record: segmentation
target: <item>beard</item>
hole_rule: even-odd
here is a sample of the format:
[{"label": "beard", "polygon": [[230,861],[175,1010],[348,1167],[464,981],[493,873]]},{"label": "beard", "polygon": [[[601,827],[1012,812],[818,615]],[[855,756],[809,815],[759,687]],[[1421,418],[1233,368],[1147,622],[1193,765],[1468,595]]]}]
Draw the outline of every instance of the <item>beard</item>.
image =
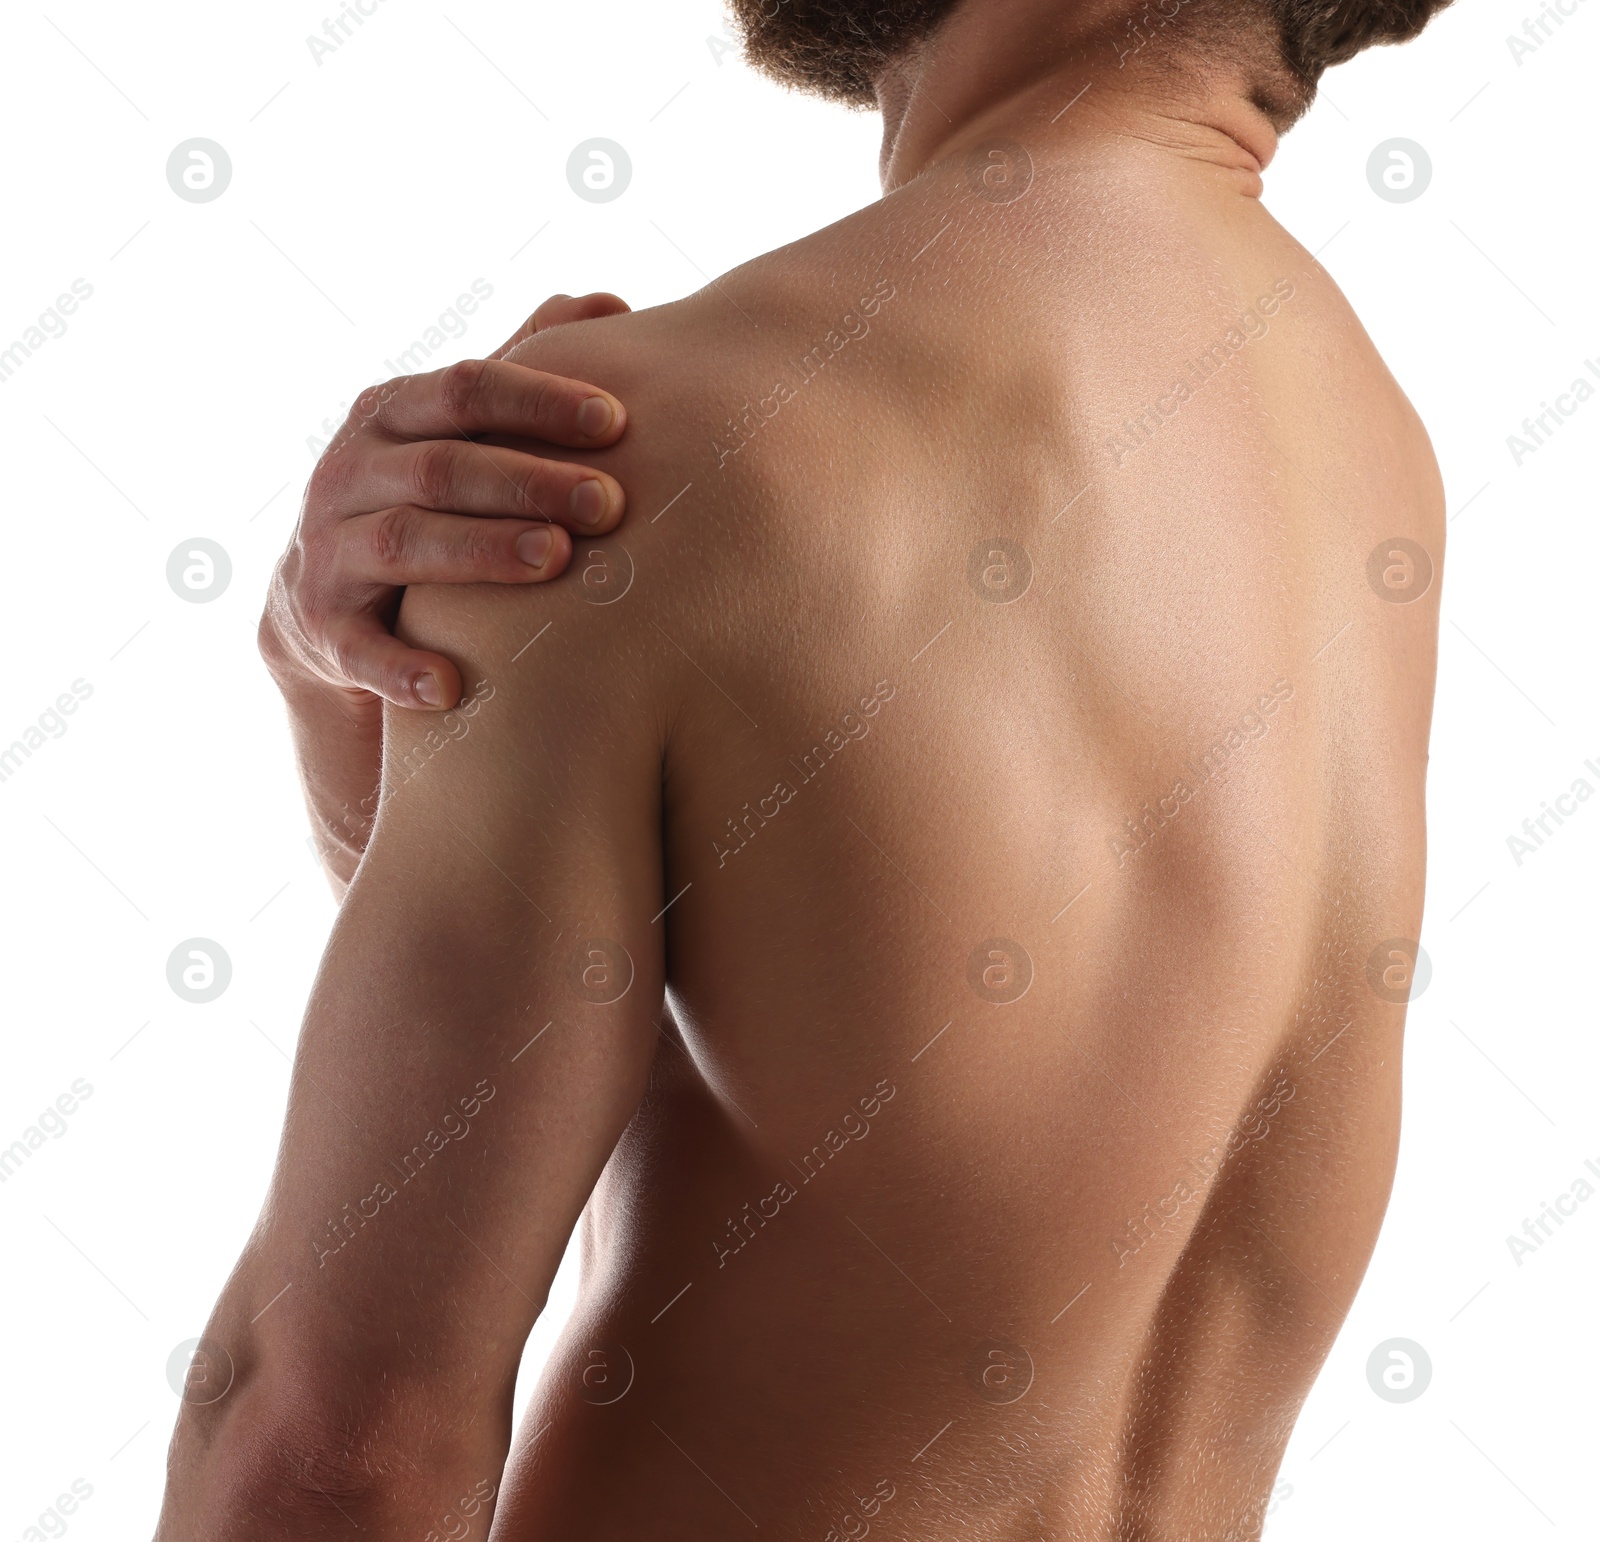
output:
[{"label": "beard", "polygon": [[929,36],[955,4],[957,0],[730,0],[731,13],[742,37],[747,61],[757,70],[784,85],[858,108],[878,106],[877,82],[893,60]]}]

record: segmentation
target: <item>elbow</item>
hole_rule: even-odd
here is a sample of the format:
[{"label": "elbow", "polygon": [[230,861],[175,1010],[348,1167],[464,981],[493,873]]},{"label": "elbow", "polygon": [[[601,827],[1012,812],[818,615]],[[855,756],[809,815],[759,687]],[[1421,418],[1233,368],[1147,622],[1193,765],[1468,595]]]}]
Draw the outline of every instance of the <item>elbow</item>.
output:
[{"label": "elbow", "polygon": [[384,1518],[405,1513],[416,1485],[417,1469],[396,1451],[392,1463],[384,1460],[368,1432],[286,1407],[260,1407],[258,1399],[244,1399],[224,1419],[207,1419],[208,1410],[185,1407],[169,1455],[167,1491],[155,1542],[306,1542],[324,1537],[348,1537],[352,1526],[382,1534]]},{"label": "elbow", "polygon": [[463,1400],[413,1388],[383,1371],[331,1377],[320,1360],[315,1366],[266,1363],[212,1406],[184,1406],[169,1458],[167,1494],[155,1542],[299,1542],[350,1537],[352,1526],[373,1535],[396,1535],[486,1478],[497,1485],[509,1437],[509,1406],[500,1418]]}]

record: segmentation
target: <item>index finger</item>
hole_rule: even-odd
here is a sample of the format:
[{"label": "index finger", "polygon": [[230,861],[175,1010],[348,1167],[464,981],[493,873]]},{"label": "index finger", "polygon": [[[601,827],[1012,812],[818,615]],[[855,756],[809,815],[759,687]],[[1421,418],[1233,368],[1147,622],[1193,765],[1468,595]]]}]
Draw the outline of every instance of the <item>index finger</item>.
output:
[{"label": "index finger", "polygon": [[502,360],[466,359],[431,373],[402,377],[375,389],[371,403],[357,403],[367,421],[395,438],[410,440],[475,437],[487,434],[509,434],[577,448],[594,448],[612,444],[622,433],[627,418],[623,404],[609,393],[589,385]]}]

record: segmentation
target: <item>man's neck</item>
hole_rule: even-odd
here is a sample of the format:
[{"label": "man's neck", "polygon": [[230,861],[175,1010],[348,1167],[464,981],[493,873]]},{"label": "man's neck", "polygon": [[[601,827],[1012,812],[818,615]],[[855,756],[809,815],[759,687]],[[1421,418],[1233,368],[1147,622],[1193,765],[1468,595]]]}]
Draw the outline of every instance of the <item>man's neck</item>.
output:
[{"label": "man's neck", "polygon": [[1252,95],[1243,65],[1195,57],[1196,42],[1185,32],[1192,0],[1168,0],[1129,15],[1127,0],[1084,0],[1076,6],[1057,0],[989,0],[959,6],[926,44],[887,65],[878,85],[885,130],[879,170],[886,195],[934,165],[989,138],[1015,137],[1035,155],[1091,133],[1117,132],[1145,138],[1189,156],[1259,176],[1276,151],[1277,130]]}]

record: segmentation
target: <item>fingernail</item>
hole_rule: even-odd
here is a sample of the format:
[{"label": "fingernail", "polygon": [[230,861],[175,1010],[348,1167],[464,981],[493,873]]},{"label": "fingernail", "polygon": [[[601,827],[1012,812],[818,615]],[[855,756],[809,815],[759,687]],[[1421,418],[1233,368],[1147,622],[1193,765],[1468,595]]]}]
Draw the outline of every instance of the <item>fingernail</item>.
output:
[{"label": "fingernail", "polygon": [[545,565],[553,542],[553,533],[547,526],[525,531],[516,541],[516,552],[519,559],[530,567],[539,568]]},{"label": "fingernail", "polygon": [[574,520],[581,525],[596,526],[606,515],[609,505],[609,497],[604,486],[598,479],[588,479],[575,486],[569,497],[569,510]]},{"label": "fingernail", "polygon": [[430,673],[422,673],[416,680],[414,690],[418,699],[426,705],[436,707],[442,705],[442,692],[437,677]]},{"label": "fingernail", "polygon": [[609,431],[615,420],[615,411],[610,401],[603,396],[592,396],[581,403],[577,413],[577,426],[581,435],[591,438],[597,438]]}]

